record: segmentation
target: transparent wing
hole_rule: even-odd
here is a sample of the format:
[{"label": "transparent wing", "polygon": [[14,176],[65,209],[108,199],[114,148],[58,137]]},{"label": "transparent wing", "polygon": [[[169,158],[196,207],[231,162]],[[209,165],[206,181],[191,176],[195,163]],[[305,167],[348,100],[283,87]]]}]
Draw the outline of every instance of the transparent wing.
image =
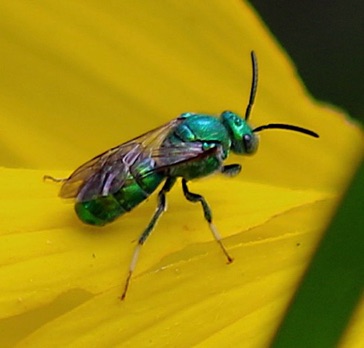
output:
[{"label": "transparent wing", "polygon": [[107,151],[97,156],[76,169],[65,182],[62,187],[59,195],[64,198],[77,198],[78,201],[86,201],[118,191],[124,184],[132,166],[147,161],[154,164],[152,169],[148,174],[152,171],[157,171],[190,159],[198,157],[204,152],[200,143],[194,143],[187,145],[183,143],[177,146],[169,147],[161,147],[162,144],[169,132],[185,120],[185,118],[181,117],[175,119],[164,125]]}]

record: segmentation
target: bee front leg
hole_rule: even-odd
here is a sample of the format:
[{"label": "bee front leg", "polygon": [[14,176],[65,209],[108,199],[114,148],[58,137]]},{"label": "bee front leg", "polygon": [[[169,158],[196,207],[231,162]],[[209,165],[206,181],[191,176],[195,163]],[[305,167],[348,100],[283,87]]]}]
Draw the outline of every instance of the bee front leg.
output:
[{"label": "bee front leg", "polygon": [[233,177],[239,174],[242,168],[241,165],[237,164],[230,164],[232,165],[227,165],[222,167],[221,169],[221,173],[227,176]]},{"label": "bee front leg", "polygon": [[135,248],[131,261],[129,265],[129,271],[125,283],[123,292],[120,298],[122,300],[124,300],[129,286],[131,277],[135,269],[141,248],[153,230],[156,224],[163,213],[166,209],[167,205],[166,198],[166,193],[170,191],[176,181],[176,178],[169,177],[167,179],[158,195],[158,201],[157,208],[151,220],[146,228],[140,236],[138,240],[138,244]]}]

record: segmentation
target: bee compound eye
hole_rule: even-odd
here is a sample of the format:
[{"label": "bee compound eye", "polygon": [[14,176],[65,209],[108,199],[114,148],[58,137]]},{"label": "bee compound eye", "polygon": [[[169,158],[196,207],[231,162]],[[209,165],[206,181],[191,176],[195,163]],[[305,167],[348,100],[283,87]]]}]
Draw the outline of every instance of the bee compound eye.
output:
[{"label": "bee compound eye", "polygon": [[255,152],[257,148],[257,139],[254,135],[250,134],[245,134],[243,137],[243,143],[245,150],[245,151],[247,154],[251,154]]},{"label": "bee compound eye", "polygon": [[247,134],[246,133],[243,137],[243,139],[244,147],[248,150],[251,145],[252,138],[251,135]]}]

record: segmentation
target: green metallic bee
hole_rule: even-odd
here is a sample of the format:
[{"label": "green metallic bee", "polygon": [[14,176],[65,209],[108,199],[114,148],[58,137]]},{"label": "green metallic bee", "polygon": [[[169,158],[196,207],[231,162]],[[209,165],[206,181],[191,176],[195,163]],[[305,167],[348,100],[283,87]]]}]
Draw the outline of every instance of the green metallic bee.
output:
[{"label": "green metallic bee", "polygon": [[161,215],[166,209],[166,195],[176,183],[177,178],[182,178],[182,187],[184,195],[188,201],[201,203],[205,219],[215,239],[221,248],[229,263],[233,261],[222,243],[220,235],[213,222],[211,209],[203,196],[190,191],[187,184],[189,180],[203,177],[218,172],[228,176],[236,176],[241,170],[241,164],[223,165],[230,152],[240,155],[250,155],[255,153],[258,147],[258,138],[256,133],[266,129],[284,129],[302,133],[314,137],[319,137],[315,132],[294,125],[282,124],[268,124],[253,128],[247,123],[255,98],[258,80],[257,59],[253,51],[251,54],[253,75],[249,101],[244,118],[231,111],[225,111],[217,118],[206,114],[184,113],[166,124],[107,151],[94,158],[77,169],[66,179],[57,179],[45,175],[46,179],[63,182],[59,197],[75,199],[75,211],[82,222],[102,227],[134,208],[149,197],[164,180],[164,184],[158,194],[157,208],[148,225],[139,237],[137,245],[133,254],[121,299],[125,298],[128,288],[141,248],[154,228]]}]

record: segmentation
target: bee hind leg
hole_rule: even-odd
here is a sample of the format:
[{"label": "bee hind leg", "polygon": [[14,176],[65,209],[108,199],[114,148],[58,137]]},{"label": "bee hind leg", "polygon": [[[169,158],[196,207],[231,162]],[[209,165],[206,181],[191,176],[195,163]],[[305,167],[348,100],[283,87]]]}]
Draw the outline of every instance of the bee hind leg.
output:
[{"label": "bee hind leg", "polygon": [[166,209],[167,205],[166,199],[166,195],[171,189],[176,181],[176,178],[169,177],[165,182],[161,190],[158,195],[158,201],[157,208],[148,225],[140,236],[137,244],[133,253],[131,261],[129,265],[129,269],[127,277],[124,284],[124,289],[120,299],[123,300],[125,299],[132,275],[135,269],[140,252],[140,250],[143,245],[153,230],[156,224],[163,213]]},{"label": "bee hind leg", "polygon": [[[187,185],[187,181],[184,179],[182,179],[182,186],[184,195],[187,200],[194,203],[200,202],[202,207],[205,219],[208,222],[210,230],[214,237],[214,238],[219,245],[227,260],[227,263],[232,263],[233,259],[229,254],[224,246],[222,242],[221,237],[216,227],[212,221],[212,212],[204,197],[198,194],[190,192]],[[238,169],[234,164],[234,171]]]},{"label": "bee hind leg", "polygon": [[60,182],[64,182],[69,178],[56,178],[49,175],[44,175],[43,177],[43,181],[51,181],[59,183]]}]

